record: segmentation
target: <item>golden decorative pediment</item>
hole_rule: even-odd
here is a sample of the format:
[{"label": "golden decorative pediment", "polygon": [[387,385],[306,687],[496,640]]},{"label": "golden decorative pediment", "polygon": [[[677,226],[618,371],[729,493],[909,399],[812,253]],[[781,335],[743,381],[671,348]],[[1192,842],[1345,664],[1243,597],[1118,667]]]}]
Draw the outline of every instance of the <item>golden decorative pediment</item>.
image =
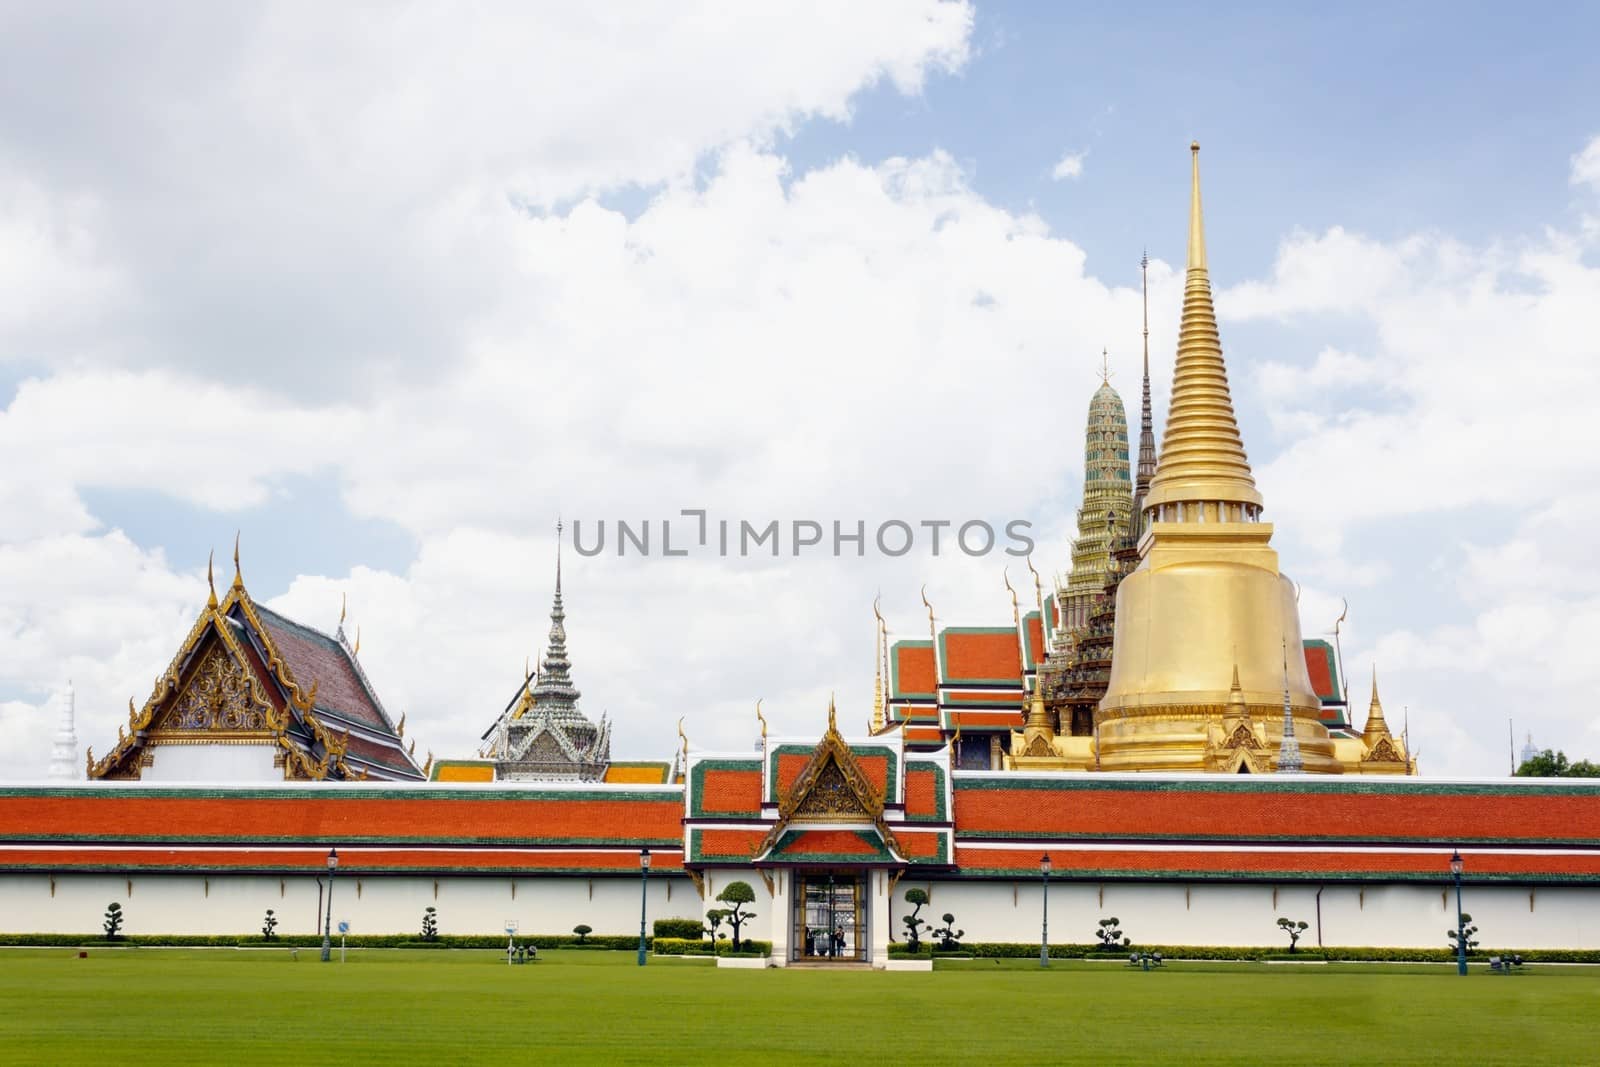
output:
[{"label": "golden decorative pediment", "polygon": [[217,641],[208,648],[173,701],[169,703],[150,726],[151,738],[174,733],[207,735],[253,733],[265,736],[270,733],[267,713],[272,706],[264,701],[258,703],[252,694],[244,667],[232,657],[221,643]]},{"label": "golden decorative pediment", "polygon": [[1363,762],[1405,763],[1407,761],[1398,753],[1390,737],[1384,737],[1373,747],[1365,758]]},{"label": "golden decorative pediment", "polygon": [[793,815],[800,818],[811,816],[854,817],[870,817],[871,814],[836,762],[830,761],[817,776],[809,789],[794,808]]},{"label": "golden decorative pediment", "polygon": [[1038,734],[1028,744],[1023,754],[1027,757],[1047,757],[1054,756],[1055,752],[1048,739],[1044,735]]},{"label": "golden decorative pediment", "polygon": [[1240,723],[1232,732],[1221,747],[1225,750],[1230,750],[1242,748],[1253,750],[1259,750],[1263,747],[1248,724]]}]

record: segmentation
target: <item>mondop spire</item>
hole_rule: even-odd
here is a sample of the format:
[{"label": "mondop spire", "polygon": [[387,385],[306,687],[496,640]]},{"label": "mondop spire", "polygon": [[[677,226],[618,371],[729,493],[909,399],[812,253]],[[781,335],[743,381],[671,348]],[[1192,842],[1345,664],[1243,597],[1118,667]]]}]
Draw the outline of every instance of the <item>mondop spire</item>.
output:
[{"label": "mondop spire", "polygon": [[1154,521],[1252,521],[1259,515],[1262,499],[1256,488],[1233,410],[1210,287],[1202,212],[1198,160],[1199,144],[1191,144],[1192,172],[1188,257],[1183,308],[1169,411],[1160,458],[1145,505]]}]

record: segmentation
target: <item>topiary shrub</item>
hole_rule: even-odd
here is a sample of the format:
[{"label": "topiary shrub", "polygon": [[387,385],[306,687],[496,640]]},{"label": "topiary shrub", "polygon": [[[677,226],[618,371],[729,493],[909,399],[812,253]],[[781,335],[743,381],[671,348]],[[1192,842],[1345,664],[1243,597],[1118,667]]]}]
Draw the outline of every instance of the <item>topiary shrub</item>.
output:
[{"label": "topiary shrub", "polygon": [[1096,933],[1099,943],[1099,949],[1107,951],[1119,951],[1131,947],[1131,941],[1123,933],[1120,928],[1120,920],[1116,917],[1100,920]]},{"label": "topiary shrub", "polygon": [[278,920],[274,913],[273,909],[267,909],[265,913],[264,923],[262,929],[263,938],[269,942],[277,938],[276,928],[278,924]]},{"label": "topiary shrub", "polygon": [[1453,953],[1458,951],[1458,941],[1463,932],[1465,936],[1465,955],[1470,956],[1479,945],[1479,941],[1472,936],[1478,932],[1479,928],[1472,924],[1471,914],[1461,913],[1460,918],[1463,927],[1462,932],[1452,928],[1446,932]]},{"label": "topiary shrub", "polygon": [[424,911],[421,934],[424,941],[429,942],[438,941],[438,929],[436,908],[432,906],[427,906]]},{"label": "topiary shrub", "polygon": [[937,950],[945,952],[960,950],[960,938],[965,935],[965,931],[954,929],[954,917],[952,913],[944,913],[941,918],[945,924],[942,928],[932,931],[932,936],[938,939]]},{"label": "topiary shrub", "polygon": [[716,898],[720,902],[733,905],[725,914],[725,921],[731,926],[733,951],[737,953],[741,947],[741,925],[756,915],[753,911],[742,911],[744,905],[755,902],[754,889],[745,881],[735,881],[728,884]]},{"label": "topiary shrub", "polygon": [[580,947],[585,945],[585,940],[592,931],[592,927],[586,924],[578,924],[572,929],[577,938],[577,943]]},{"label": "topiary shrub", "polygon": [[121,904],[113,901],[108,907],[103,919],[104,936],[107,941],[114,941],[119,939],[120,932],[124,919],[124,915]]},{"label": "topiary shrub", "polygon": [[917,952],[921,946],[921,928],[931,928],[932,924],[919,918],[920,907],[927,905],[930,901],[928,893],[920,888],[907,889],[904,900],[914,906],[911,913],[902,917],[902,923],[906,928],[906,945],[909,952]]},{"label": "topiary shrub", "polygon": [[1304,921],[1295,921],[1281,916],[1277,921],[1277,926],[1286,932],[1290,939],[1290,953],[1295,953],[1297,949],[1297,943],[1309,924]]}]

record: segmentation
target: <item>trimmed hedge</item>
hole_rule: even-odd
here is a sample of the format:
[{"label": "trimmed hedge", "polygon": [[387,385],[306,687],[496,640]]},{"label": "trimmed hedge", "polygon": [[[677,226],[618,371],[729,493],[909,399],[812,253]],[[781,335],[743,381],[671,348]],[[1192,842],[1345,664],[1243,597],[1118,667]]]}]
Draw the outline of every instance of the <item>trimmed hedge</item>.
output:
[{"label": "trimmed hedge", "polygon": [[[1268,959],[1325,960],[1329,962],[1454,962],[1456,953],[1447,948],[1430,949],[1350,947],[1346,948],[1312,948],[1290,955],[1279,946],[1224,947],[1138,944],[1119,953],[1124,960],[1129,952],[1158,952],[1166,959],[1206,961],[1263,961]],[[1469,955],[1471,962],[1485,962],[1490,955],[1505,955],[1514,952],[1530,963],[1600,963],[1600,950],[1550,949],[1480,949]],[[1003,943],[963,942],[960,952],[978,958],[1038,958],[1039,943]],[[1100,950],[1097,944],[1051,944],[1049,954],[1051,959],[1116,959],[1119,955]],[[894,942],[889,945],[890,959],[927,959],[939,955],[924,941],[919,952],[911,953],[904,943]]]},{"label": "trimmed hedge", "polygon": [[708,956],[712,954],[710,943],[703,938],[692,939],[659,936],[654,939],[653,950],[655,954],[665,956],[699,955]]},{"label": "trimmed hedge", "polygon": [[[1159,952],[1165,959],[1207,961],[1263,961],[1269,959],[1324,959],[1330,962],[1454,962],[1456,955],[1450,948],[1423,949],[1344,947],[1311,948],[1289,956],[1281,946],[1224,947],[1139,944],[1126,951]],[[313,948],[321,946],[321,935],[281,934],[269,940],[261,935],[123,935],[109,943],[102,933],[60,934],[0,933],[0,946],[15,947],[242,947]],[[349,935],[344,942],[352,948],[440,948],[505,950],[507,935],[440,935],[437,941],[421,942],[415,933],[382,935]],[[1489,956],[1516,953],[1528,963],[1600,963],[1600,950],[1478,948],[1468,959],[1483,964]],[[959,953],[977,958],[1037,958],[1039,943],[963,942]],[[692,940],[661,937],[646,941],[659,955],[710,955],[709,944],[703,937]],[[1118,958],[1090,944],[1051,944],[1049,954],[1052,959]],[[638,935],[588,935],[584,948],[632,951],[638,947]],[[542,950],[577,948],[577,938],[570,934],[517,936],[517,944],[530,944]],[[908,951],[904,943],[892,942],[888,947],[889,959],[930,959],[936,954],[926,940],[917,954]],[[772,942],[745,939],[740,955],[771,956]],[[733,955],[730,941],[718,941],[717,955]]]},{"label": "trimmed hedge", "polygon": [[677,918],[662,918],[653,921],[653,932],[655,937],[691,940],[704,937],[704,927],[700,920]]},{"label": "trimmed hedge", "polygon": [[717,956],[749,956],[770,957],[772,953],[772,941],[763,941],[743,937],[739,951],[734,951],[731,941],[718,941],[717,946]]}]

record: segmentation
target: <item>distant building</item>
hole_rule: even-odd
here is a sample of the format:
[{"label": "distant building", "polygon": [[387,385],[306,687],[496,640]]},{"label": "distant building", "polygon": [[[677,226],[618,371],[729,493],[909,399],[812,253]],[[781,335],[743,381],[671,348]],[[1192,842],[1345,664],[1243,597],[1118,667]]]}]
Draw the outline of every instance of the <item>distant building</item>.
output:
[{"label": "distant building", "polygon": [[492,762],[494,779],[506,781],[604,781],[610,764],[610,724],[604,714],[596,725],[579,710],[580,693],[573,683],[566,641],[565,618],[562,594],[558,523],[557,567],[548,643],[537,674],[526,675],[516,695],[483,737],[486,745],[483,755]]}]

